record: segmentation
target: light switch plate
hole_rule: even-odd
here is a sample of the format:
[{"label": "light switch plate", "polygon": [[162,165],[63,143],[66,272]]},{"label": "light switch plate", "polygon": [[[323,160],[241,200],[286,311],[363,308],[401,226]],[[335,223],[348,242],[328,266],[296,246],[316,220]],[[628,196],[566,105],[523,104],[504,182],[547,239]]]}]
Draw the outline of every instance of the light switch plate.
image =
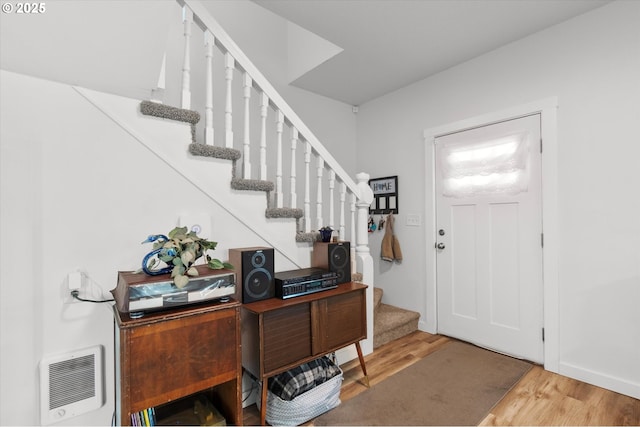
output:
[{"label": "light switch plate", "polygon": [[406,225],[409,226],[421,226],[421,216],[418,214],[408,214],[406,218]]}]

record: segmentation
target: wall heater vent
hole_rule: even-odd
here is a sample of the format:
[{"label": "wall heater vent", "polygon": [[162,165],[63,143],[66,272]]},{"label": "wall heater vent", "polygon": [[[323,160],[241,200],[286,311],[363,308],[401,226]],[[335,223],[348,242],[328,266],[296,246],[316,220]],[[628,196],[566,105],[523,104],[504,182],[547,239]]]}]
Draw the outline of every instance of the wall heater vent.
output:
[{"label": "wall heater vent", "polygon": [[40,364],[41,423],[46,425],[79,415],[101,407],[103,403],[102,370],[102,346],[96,346],[80,350],[65,354],[45,357]]}]

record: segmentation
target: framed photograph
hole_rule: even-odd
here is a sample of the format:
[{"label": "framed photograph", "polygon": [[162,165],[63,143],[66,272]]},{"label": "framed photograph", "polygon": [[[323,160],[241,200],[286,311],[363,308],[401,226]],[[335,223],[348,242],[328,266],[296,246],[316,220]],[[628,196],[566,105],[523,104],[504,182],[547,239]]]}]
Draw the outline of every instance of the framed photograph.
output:
[{"label": "framed photograph", "polygon": [[390,214],[388,213],[398,214],[398,176],[391,176],[382,178],[370,179],[369,183],[374,195],[374,199],[369,210],[370,214]]}]

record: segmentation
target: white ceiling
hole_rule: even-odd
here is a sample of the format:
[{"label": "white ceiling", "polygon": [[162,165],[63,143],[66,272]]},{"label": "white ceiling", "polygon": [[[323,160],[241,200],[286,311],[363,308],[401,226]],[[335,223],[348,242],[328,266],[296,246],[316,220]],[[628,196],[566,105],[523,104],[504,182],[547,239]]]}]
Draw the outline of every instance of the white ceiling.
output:
[{"label": "white ceiling", "polygon": [[257,4],[344,49],[291,83],[296,86],[353,105],[359,105],[417,81],[605,4],[612,0],[303,0],[252,0]]},{"label": "white ceiling", "polygon": [[[145,0],[133,0],[123,1],[101,0],[82,1],[78,0],[54,0],[41,3],[45,5],[45,13],[35,14],[0,13],[0,69],[135,98],[146,99],[157,82],[165,48],[165,41],[174,2],[164,1],[150,3]],[[159,34],[165,36],[159,41]]]}]

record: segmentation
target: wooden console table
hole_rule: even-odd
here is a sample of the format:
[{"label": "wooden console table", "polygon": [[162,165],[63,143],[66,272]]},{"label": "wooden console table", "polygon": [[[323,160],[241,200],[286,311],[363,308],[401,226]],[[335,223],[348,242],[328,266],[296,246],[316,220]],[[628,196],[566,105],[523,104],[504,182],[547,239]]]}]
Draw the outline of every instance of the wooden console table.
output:
[{"label": "wooden console table", "polygon": [[334,289],[284,300],[273,298],[242,305],[242,359],[243,367],[262,382],[260,416],[262,425],[265,425],[268,378],[354,343],[367,385],[368,379],[360,341],[367,338],[366,305],[366,285],[349,281],[340,285]]},{"label": "wooden console table", "polygon": [[242,425],[241,388],[240,303],[233,300],[226,303],[216,303],[150,313],[139,319],[132,319],[128,314],[119,312],[114,306],[115,323],[116,381],[116,425],[131,425],[131,414],[152,407],[158,407],[201,392],[205,393],[230,424]]}]

